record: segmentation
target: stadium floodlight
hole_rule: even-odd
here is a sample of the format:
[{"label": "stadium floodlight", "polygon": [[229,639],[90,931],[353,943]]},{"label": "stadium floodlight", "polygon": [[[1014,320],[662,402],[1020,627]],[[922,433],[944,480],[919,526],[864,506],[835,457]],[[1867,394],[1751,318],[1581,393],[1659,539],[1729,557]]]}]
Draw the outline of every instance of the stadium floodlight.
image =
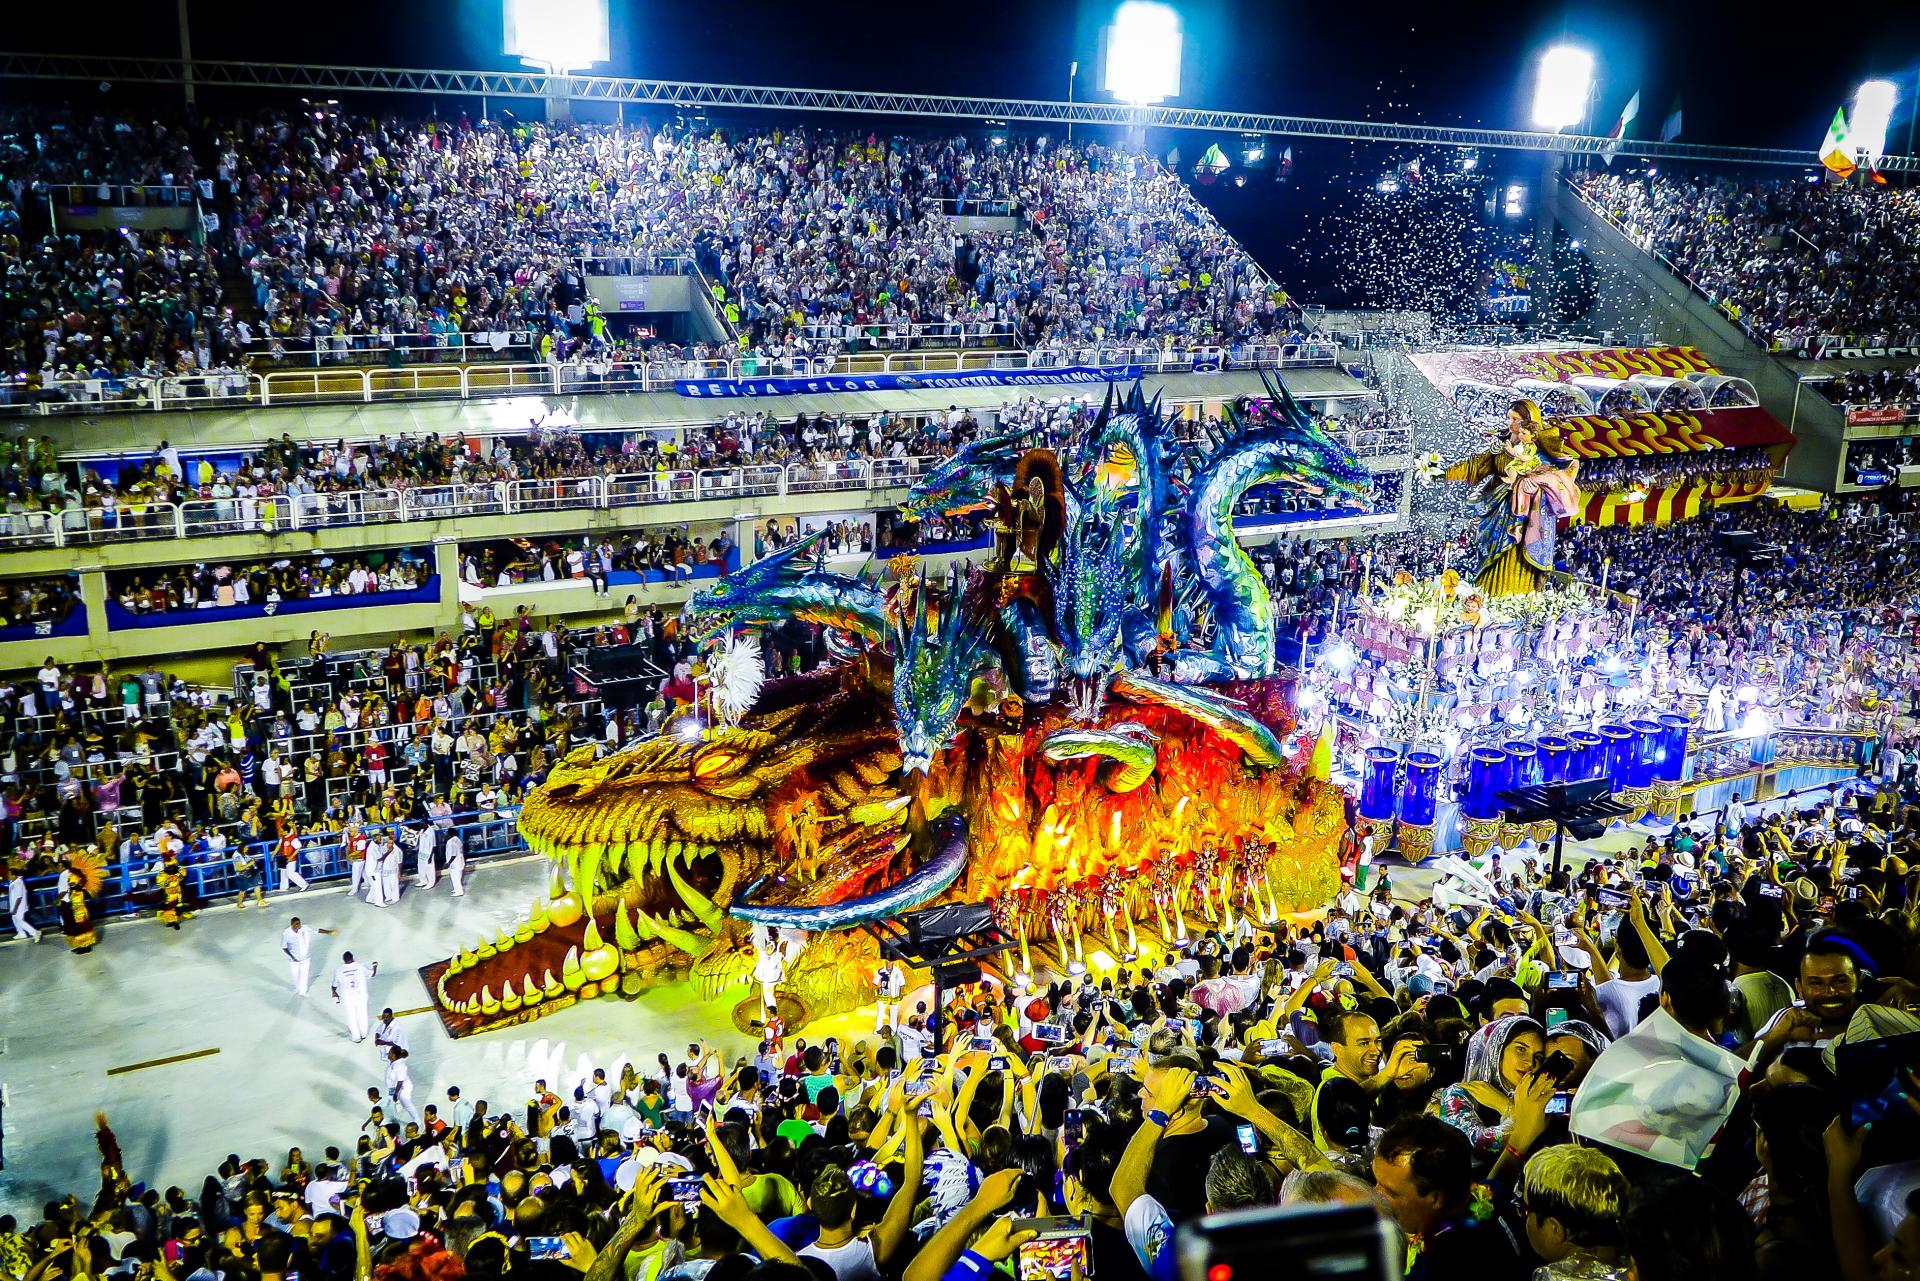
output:
[{"label": "stadium floodlight", "polygon": [[1119,6],[1105,34],[1103,88],[1124,102],[1139,106],[1159,102],[1178,95],[1182,41],[1178,15],[1170,6],[1150,0],[1127,0]]},{"label": "stadium floodlight", "polygon": [[1532,109],[1532,121],[1536,128],[1558,131],[1576,125],[1586,118],[1594,77],[1594,60],[1591,53],[1577,46],[1561,44],[1548,47],[1540,57]]},{"label": "stadium floodlight", "polygon": [[1863,82],[1856,92],[1849,124],[1850,141],[1856,148],[1865,152],[1870,168],[1883,157],[1888,128],[1898,100],[1898,89],[1893,82],[1882,78]]},{"label": "stadium floodlight", "polygon": [[579,70],[610,59],[608,0],[503,0],[504,53],[528,64],[552,72]]}]

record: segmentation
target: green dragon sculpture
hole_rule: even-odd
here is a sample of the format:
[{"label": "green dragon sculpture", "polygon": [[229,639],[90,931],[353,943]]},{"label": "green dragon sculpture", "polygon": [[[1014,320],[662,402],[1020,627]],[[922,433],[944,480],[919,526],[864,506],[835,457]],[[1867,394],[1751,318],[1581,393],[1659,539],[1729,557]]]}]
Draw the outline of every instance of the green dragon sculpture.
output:
[{"label": "green dragon sculpture", "polygon": [[[450,1031],[468,1033],[523,1022],[589,998],[633,997],[662,982],[688,978],[713,995],[746,978],[752,925],[779,925],[811,932],[779,991],[797,1019],[836,1012],[869,998],[868,978],[877,959],[865,933],[851,929],[943,898],[990,902],[1010,935],[1018,935],[1021,967],[1044,948],[1062,973],[1092,940],[1117,955],[1184,930],[1187,916],[1273,915],[1320,904],[1337,886],[1335,847],[1344,831],[1342,799],[1291,752],[1286,678],[1273,676],[1270,606],[1232,536],[1232,503],[1255,483],[1356,492],[1365,473],[1285,398],[1274,411],[1236,412],[1234,431],[1177,477],[1157,409],[1134,388],[1120,424],[1111,397],[1093,438],[1113,445],[1133,466],[1078,469],[1066,530],[1044,563],[1029,572],[1006,569],[895,583],[890,593],[807,562],[810,542],[783,551],[702,594],[686,610],[687,635],[709,637],[794,616],[841,628],[867,640],[866,648],[805,677],[769,682],[756,706],[733,726],[648,741],[601,759],[582,748],[525,800],[519,829],[552,862],[551,890],[515,925],[425,970]],[[1146,660],[1165,660],[1166,580],[1197,576],[1217,641],[1208,651],[1175,649],[1158,676],[1129,640],[1129,626],[1158,634]],[[1023,647],[1058,644],[1076,678],[1096,691],[1030,702],[1003,674],[1020,671]],[[963,466],[1002,467],[1019,438],[998,437]],[[938,482],[945,503],[974,483],[957,471]],[[1036,625],[1033,603],[1044,601],[1060,635],[1049,639]],[[1195,674],[1232,678],[1223,684],[1192,683]]]}]

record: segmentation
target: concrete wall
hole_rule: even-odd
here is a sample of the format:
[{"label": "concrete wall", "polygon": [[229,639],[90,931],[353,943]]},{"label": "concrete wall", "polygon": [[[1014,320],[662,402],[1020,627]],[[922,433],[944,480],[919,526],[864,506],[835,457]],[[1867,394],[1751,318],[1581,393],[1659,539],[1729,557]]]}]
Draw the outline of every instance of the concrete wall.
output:
[{"label": "concrete wall", "polygon": [[609,317],[642,312],[687,312],[690,308],[690,283],[694,278],[684,275],[643,276],[611,276],[589,275],[586,279],[589,294]]},{"label": "concrete wall", "polygon": [[1831,492],[1839,477],[1844,420],[1836,409],[1810,389],[1801,393],[1794,373],[1746,335],[1716,307],[1570,192],[1562,192],[1553,206],[1561,225],[1570,235],[1581,239],[1594,265],[1598,299],[1586,322],[1589,331],[1655,332],[1668,341],[1693,344],[1721,370],[1752,382],[1764,407],[1794,431],[1799,440],[1788,459],[1783,478],[1789,483]]}]

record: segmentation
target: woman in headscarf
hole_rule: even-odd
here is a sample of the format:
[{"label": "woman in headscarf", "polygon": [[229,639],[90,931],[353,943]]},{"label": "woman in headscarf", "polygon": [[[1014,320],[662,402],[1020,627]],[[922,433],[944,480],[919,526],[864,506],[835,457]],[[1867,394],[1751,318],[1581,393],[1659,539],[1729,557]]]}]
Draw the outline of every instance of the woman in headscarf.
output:
[{"label": "woman in headscarf", "polygon": [[1528,1016],[1517,1014],[1503,1017],[1477,1031],[1468,1042],[1464,1080],[1443,1089],[1431,1106],[1438,1116],[1467,1135],[1478,1152],[1489,1159],[1500,1151],[1511,1128],[1513,1099],[1521,1084],[1536,1072],[1544,1056],[1545,1034],[1540,1023]]},{"label": "woman in headscarf", "polygon": [[1546,1034],[1545,1054],[1548,1058],[1556,1052],[1566,1054],[1573,1064],[1573,1069],[1558,1082],[1561,1089],[1572,1090],[1581,1085],[1594,1062],[1610,1043],[1607,1036],[1588,1022],[1577,1020],[1570,1020],[1550,1029]]}]

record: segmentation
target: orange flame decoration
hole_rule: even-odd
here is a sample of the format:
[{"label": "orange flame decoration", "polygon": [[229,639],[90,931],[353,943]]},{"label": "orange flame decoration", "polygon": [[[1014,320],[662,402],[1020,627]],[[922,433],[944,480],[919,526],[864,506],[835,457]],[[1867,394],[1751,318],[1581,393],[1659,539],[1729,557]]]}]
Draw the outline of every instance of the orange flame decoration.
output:
[{"label": "orange flame decoration", "polygon": [[[964,739],[935,764],[933,791],[988,821],[975,824],[975,850],[958,897],[973,900],[1011,896],[1025,937],[1121,928],[1115,921],[1153,920],[1157,887],[1172,873],[1172,908],[1212,915],[1217,907],[1250,898],[1261,905],[1260,915],[1319,908],[1338,890],[1338,851],[1345,827],[1342,795],[1301,768],[1251,770],[1235,747],[1181,716],[1145,706],[1127,712],[1159,736],[1159,761],[1153,778],[1132,792],[1114,794],[1101,784],[1099,760],[1049,764],[1039,756],[1039,744],[1058,720],[1012,732],[993,732],[982,724],[977,741]],[[1195,874],[1196,863],[1216,857],[1211,886]]]}]

